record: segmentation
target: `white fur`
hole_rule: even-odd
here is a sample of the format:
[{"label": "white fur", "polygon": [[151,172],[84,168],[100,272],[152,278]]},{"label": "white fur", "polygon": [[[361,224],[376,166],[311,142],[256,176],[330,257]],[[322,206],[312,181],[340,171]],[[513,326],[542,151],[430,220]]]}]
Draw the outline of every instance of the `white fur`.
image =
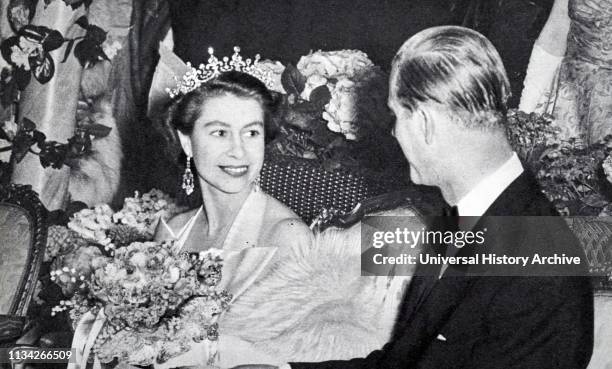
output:
[{"label": "white fur", "polygon": [[[83,71],[81,83],[81,95],[98,101],[94,105],[93,119],[95,123],[102,124],[112,128],[111,133],[106,137],[94,140],[92,146],[93,154],[78,160],[71,166],[69,187],[70,201],[82,201],[91,206],[100,203],[110,203],[119,189],[123,153],[119,131],[116,120],[113,116],[113,106],[109,100],[115,94],[111,91],[121,86],[114,86],[115,82],[108,83],[113,77],[113,66],[109,62],[103,61]],[[107,31],[107,42],[115,40],[122,41],[126,39],[129,29],[132,4],[131,0],[94,0],[89,9],[88,18],[90,23],[98,26]]]},{"label": "white fur", "polygon": [[304,361],[353,358],[366,355],[373,350],[380,348],[389,339],[398,306],[408,277],[360,277],[360,230],[358,225],[349,230],[331,229],[317,236],[313,245],[302,244],[298,248],[281,250],[277,264],[265,277],[234,302],[221,321],[221,337],[235,337],[250,344],[250,349],[234,349],[241,344],[221,345],[222,357],[232,356],[232,363],[249,362],[250,357],[261,357],[258,352],[281,361],[299,360]]},{"label": "white fur", "polygon": [[97,104],[97,111],[93,114],[95,123],[102,124],[112,129],[109,135],[103,138],[95,139],[92,146],[93,154],[80,159],[71,167],[70,176],[69,192],[71,201],[81,201],[91,206],[101,203],[110,203],[118,189],[120,179],[121,165],[123,154],[117,125],[112,113],[111,103],[105,100]]}]

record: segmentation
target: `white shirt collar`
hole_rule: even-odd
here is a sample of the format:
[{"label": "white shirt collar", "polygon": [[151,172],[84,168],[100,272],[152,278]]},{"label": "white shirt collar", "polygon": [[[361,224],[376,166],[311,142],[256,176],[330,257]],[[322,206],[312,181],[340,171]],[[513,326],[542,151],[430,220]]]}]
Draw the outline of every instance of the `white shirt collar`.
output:
[{"label": "white shirt collar", "polygon": [[480,182],[465,195],[457,204],[458,212],[460,216],[482,216],[485,212],[499,196],[515,179],[521,175],[524,170],[522,165],[515,151],[512,156],[501,166],[495,172],[488,176]]}]

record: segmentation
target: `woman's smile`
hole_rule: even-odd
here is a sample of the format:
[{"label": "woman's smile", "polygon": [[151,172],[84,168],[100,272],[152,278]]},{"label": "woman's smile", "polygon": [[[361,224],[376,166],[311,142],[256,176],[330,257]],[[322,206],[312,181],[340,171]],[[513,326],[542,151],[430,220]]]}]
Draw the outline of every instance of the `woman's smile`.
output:
[{"label": "woman's smile", "polygon": [[229,175],[233,177],[241,177],[247,174],[248,172],[248,165],[234,166],[236,165],[219,165],[219,168],[223,171]]}]

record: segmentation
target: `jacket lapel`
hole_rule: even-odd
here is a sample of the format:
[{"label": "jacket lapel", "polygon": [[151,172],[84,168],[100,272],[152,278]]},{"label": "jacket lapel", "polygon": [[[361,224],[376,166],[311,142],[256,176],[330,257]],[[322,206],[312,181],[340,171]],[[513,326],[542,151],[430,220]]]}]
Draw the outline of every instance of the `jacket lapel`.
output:
[{"label": "jacket lapel", "polygon": [[[434,289],[437,288],[440,282],[438,276],[441,269],[441,265],[429,264],[419,264],[416,269],[412,282],[404,297],[400,310],[394,331],[394,334],[401,334],[407,323],[415,319],[415,315],[427,300]],[[423,251],[432,256],[445,255],[447,246],[443,244],[433,244],[431,245],[426,245]],[[440,221],[440,224],[435,223],[428,228],[432,230],[444,231],[447,225],[442,223],[446,221],[441,217],[436,217],[435,220]]]},{"label": "jacket lapel", "polygon": [[[449,266],[442,278],[436,278],[435,267],[428,265],[419,265],[417,271],[418,275],[406,293],[394,332],[394,337],[409,334],[422,345],[426,345],[434,339],[436,334],[447,321],[458,306],[467,295],[472,285],[479,277],[470,276],[468,266]],[[525,210],[534,203],[540,203],[534,195],[539,187],[530,173],[525,171],[513,181],[487,210],[484,215],[476,223],[475,229],[486,227],[485,220],[487,216],[513,216],[529,214],[534,212]],[[460,256],[467,256],[474,253],[474,248],[463,248],[456,254]],[[439,247],[432,247],[430,252],[435,255],[436,253],[445,254]],[[495,237],[495,242],[500,237]]]}]

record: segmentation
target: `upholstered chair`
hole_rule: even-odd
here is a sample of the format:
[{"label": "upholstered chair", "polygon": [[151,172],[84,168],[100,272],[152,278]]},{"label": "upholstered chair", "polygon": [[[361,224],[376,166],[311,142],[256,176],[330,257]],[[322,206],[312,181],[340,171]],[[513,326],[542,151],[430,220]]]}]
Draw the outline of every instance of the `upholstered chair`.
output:
[{"label": "upholstered chair", "polygon": [[39,272],[43,259],[47,233],[46,224],[46,210],[39,200],[38,195],[27,186],[14,185],[0,186],[0,347],[12,345],[23,333],[27,312],[34,295],[37,284]]},{"label": "upholstered chair", "polygon": [[593,354],[588,369],[612,368],[612,357],[609,352],[612,345],[612,276],[610,272],[612,268],[612,219],[608,217],[575,217],[567,219],[570,226],[583,246],[591,270],[594,275],[594,324],[594,343]]}]

